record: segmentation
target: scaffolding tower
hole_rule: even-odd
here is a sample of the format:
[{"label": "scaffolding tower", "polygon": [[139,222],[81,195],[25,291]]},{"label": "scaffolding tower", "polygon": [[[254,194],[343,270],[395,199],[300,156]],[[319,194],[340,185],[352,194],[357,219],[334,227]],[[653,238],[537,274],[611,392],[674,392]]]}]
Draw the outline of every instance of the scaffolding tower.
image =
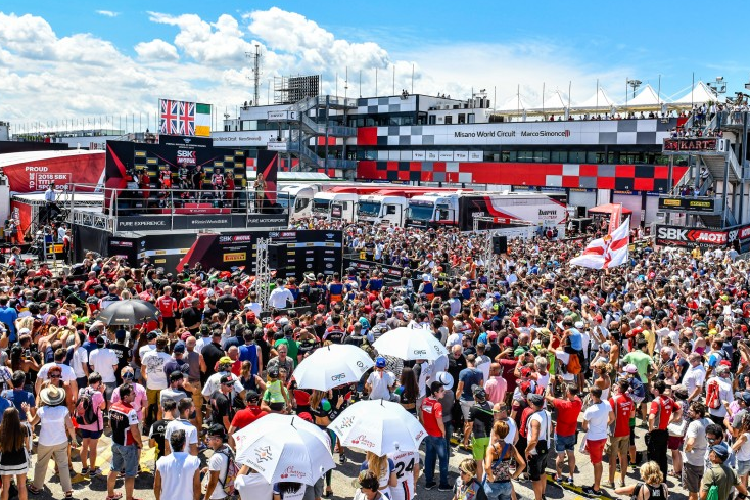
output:
[{"label": "scaffolding tower", "polygon": [[320,75],[313,75],[309,76],[285,77],[274,77],[274,104],[293,104],[309,97],[315,97],[320,95]]},{"label": "scaffolding tower", "polygon": [[254,283],[255,290],[257,295],[257,299],[264,311],[268,309],[268,303],[270,292],[271,275],[270,273],[268,255],[268,246],[271,241],[271,238],[257,238],[255,248],[256,252],[255,271],[256,277]]}]

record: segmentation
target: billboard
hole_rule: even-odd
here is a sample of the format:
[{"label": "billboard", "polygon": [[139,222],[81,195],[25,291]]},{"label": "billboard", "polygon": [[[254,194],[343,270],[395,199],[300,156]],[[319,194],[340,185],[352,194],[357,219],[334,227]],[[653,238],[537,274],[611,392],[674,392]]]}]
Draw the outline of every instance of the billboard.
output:
[{"label": "billboard", "polygon": [[[17,163],[7,164],[2,167],[2,173],[7,177],[10,191],[17,193],[26,193],[44,191],[53,182],[58,190],[74,183],[80,184],[77,190],[94,190],[104,169],[104,152],[82,150],[77,152],[59,151],[24,153],[18,155],[20,159]],[[29,160],[22,160],[25,156]],[[81,185],[88,184],[88,188]]]},{"label": "billboard", "polygon": [[730,242],[729,231],[723,230],[714,230],[703,228],[688,228],[681,226],[676,226],[656,225],[656,245],[676,246],[680,247],[709,246],[713,247],[720,246],[725,246]]},{"label": "billboard", "polygon": [[678,197],[659,197],[658,209],[666,211],[709,213],[717,213],[716,199],[712,198],[700,198]]},{"label": "billboard", "polygon": [[211,114],[211,105],[207,104],[188,101],[183,101],[167,99],[159,99],[159,135],[166,135],[198,136],[207,137],[210,135]]}]

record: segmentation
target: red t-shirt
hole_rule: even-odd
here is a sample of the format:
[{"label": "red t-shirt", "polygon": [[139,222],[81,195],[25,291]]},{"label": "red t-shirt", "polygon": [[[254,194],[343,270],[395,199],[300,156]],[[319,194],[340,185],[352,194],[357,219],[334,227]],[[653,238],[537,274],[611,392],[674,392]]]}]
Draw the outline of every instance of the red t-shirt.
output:
[{"label": "red t-shirt", "polygon": [[633,401],[626,395],[619,395],[614,398],[610,398],[609,402],[615,414],[615,424],[614,437],[620,437],[629,436],[630,430],[629,423],[631,414],[633,410]]},{"label": "red t-shirt", "polygon": [[[649,415],[658,415],[655,425],[655,429],[663,430],[667,428],[674,406],[674,402],[669,397],[661,396],[651,402]],[[661,412],[658,411],[661,407]]]},{"label": "red t-shirt", "polygon": [[529,406],[522,411],[521,415],[520,422],[517,422],[520,436],[523,437],[527,437],[527,425],[528,418],[537,410],[533,407]]},{"label": "red t-shirt", "polygon": [[442,405],[436,400],[430,397],[424,399],[422,407],[423,417],[423,424],[429,436],[436,437],[442,437],[442,433],[438,424],[438,419],[442,420]]},{"label": "red t-shirt", "polygon": [[556,435],[563,437],[573,436],[575,433],[577,425],[577,420],[582,408],[582,402],[579,397],[576,396],[574,400],[570,401],[566,399],[554,399],[553,404],[557,410],[557,418]]},{"label": "red t-shirt", "polygon": [[162,317],[169,318],[174,317],[174,313],[177,307],[177,301],[170,296],[161,296],[156,300],[155,305],[161,313]]},{"label": "red t-shirt", "polygon": [[262,417],[269,414],[257,406],[248,406],[248,407],[237,412],[231,421],[231,425],[235,427],[237,430],[241,429]]},{"label": "red t-shirt", "polygon": [[514,371],[517,365],[517,359],[500,359],[499,362],[501,366],[502,372],[502,376],[507,382],[507,390],[512,393],[516,389],[517,385],[517,380],[514,374]]}]

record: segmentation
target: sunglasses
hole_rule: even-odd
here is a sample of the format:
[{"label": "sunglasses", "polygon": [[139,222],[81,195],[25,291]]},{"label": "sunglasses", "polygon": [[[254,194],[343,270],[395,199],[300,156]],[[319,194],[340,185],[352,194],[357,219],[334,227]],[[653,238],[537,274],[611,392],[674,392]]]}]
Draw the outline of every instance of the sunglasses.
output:
[{"label": "sunglasses", "polygon": [[127,372],[121,376],[124,378],[126,378],[130,379],[134,378],[134,373]]},{"label": "sunglasses", "polygon": [[52,374],[48,376],[51,378],[61,378],[61,374],[53,375]]}]

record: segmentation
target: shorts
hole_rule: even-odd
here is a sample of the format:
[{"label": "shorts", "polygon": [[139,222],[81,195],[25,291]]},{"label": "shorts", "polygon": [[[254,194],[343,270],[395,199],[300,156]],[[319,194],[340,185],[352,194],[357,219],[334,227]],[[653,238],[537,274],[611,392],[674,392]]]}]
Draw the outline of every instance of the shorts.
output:
[{"label": "shorts", "polygon": [[470,422],[470,410],[475,405],[474,401],[466,401],[460,398],[459,402],[464,422]]},{"label": "shorts", "polygon": [[727,429],[724,423],[724,417],[721,417],[709,414],[710,415],[707,415],[712,422],[718,425],[723,429]]},{"label": "shorts", "polygon": [[636,440],[635,427],[630,427],[630,429],[629,442],[630,446],[636,446]]},{"label": "shorts", "polygon": [[587,446],[592,464],[597,464],[602,463],[603,459],[603,454],[607,439],[593,440],[587,440]]},{"label": "shorts", "polygon": [[197,411],[201,410],[204,403],[204,399],[202,395],[202,385],[199,379],[198,381],[189,381],[190,385],[192,386],[194,390],[192,394],[192,399]]},{"label": "shorts", "polygon": [[511,500],[513,488],[511,480],[504,482],[484,482],[484,491],[488,499],[507,500]]},{"label": "shorts", "polygon": [[176,330],[176,319],[173,317],[162,317],[162,328],[165,333],[174,333]]},{"label": "shorts", "polygon": [[112,395],[117,386],[116,382],[104,382],[105,387],[105,391],[104,396],[105,401],[110,402],[112,397]]},{"label": "shorts", "polygon": [[667,449],[672,450],[678,450],[682,449],[682,446],[684,442],[685,438],[680,436],[668,436],[667,443]]},{"label": "shorts", "polygon": [[103,430],[96,430],[80,429],[82,438],[85,439],[90,439],[97,440],[102,436]]},{"label": "shorts", "polygon": [[629,436],[623,436],[619,437],[610,437],[610,460],[611,464],[615,460],[617,455],[620,454],[626,455],[628,453],[630,444]]},{"label": "shorts", "polygon": [[750,473],[750,460],[744,461],[737,460],[737,475],[744,475]]},{"label": "shorts", "polygon": [[543,455],[535,454],[530,457],[527,464],[529,475],[531,481],[540,481],[545,474],[547,463],[548,453],[541,454]]},{"label": "shorts", "polygon": [[148,389],[146,390],[147,394],[147,401],[149,406],[153,405],[157,405],[159,404],[159,400],[160,390],[154,390]]},{"label": "shorts", "polygon": [[704,472],[704,468],[703,464],[698,466],[685,462],[683,464],[683,470],[682,477],[683,487],[690,493],[699,493],[700,491],[702,479]]},{"label": "shorts", "polygon": [[489,444],[489,438],[472,438],[472,448],[473,458],[478,461],[484,460],[485,455]]},{"label": "shorts", "polygon": [[272,411],[279,412],[283,411],[285,407],[285,403],[283,402],[278,402],[276,403],[269,403],[269,406]]},{"label": "shorts", "polygon": [[137,475],[138,463],[138,457],[137,448],[134,446],[123,446],[113,442],[111,447],[112,453],[112,459],[110,467],[110,470],[115,471],[123,471],[126,478],[127,477],[134,477]]},{"label": "shorts", "polygon": [[566,451],[574,451],[576,442],[576,438],[575,434],[570,436],[563,436],[555,435],[555,451],[558,453],[563,453]]}]

